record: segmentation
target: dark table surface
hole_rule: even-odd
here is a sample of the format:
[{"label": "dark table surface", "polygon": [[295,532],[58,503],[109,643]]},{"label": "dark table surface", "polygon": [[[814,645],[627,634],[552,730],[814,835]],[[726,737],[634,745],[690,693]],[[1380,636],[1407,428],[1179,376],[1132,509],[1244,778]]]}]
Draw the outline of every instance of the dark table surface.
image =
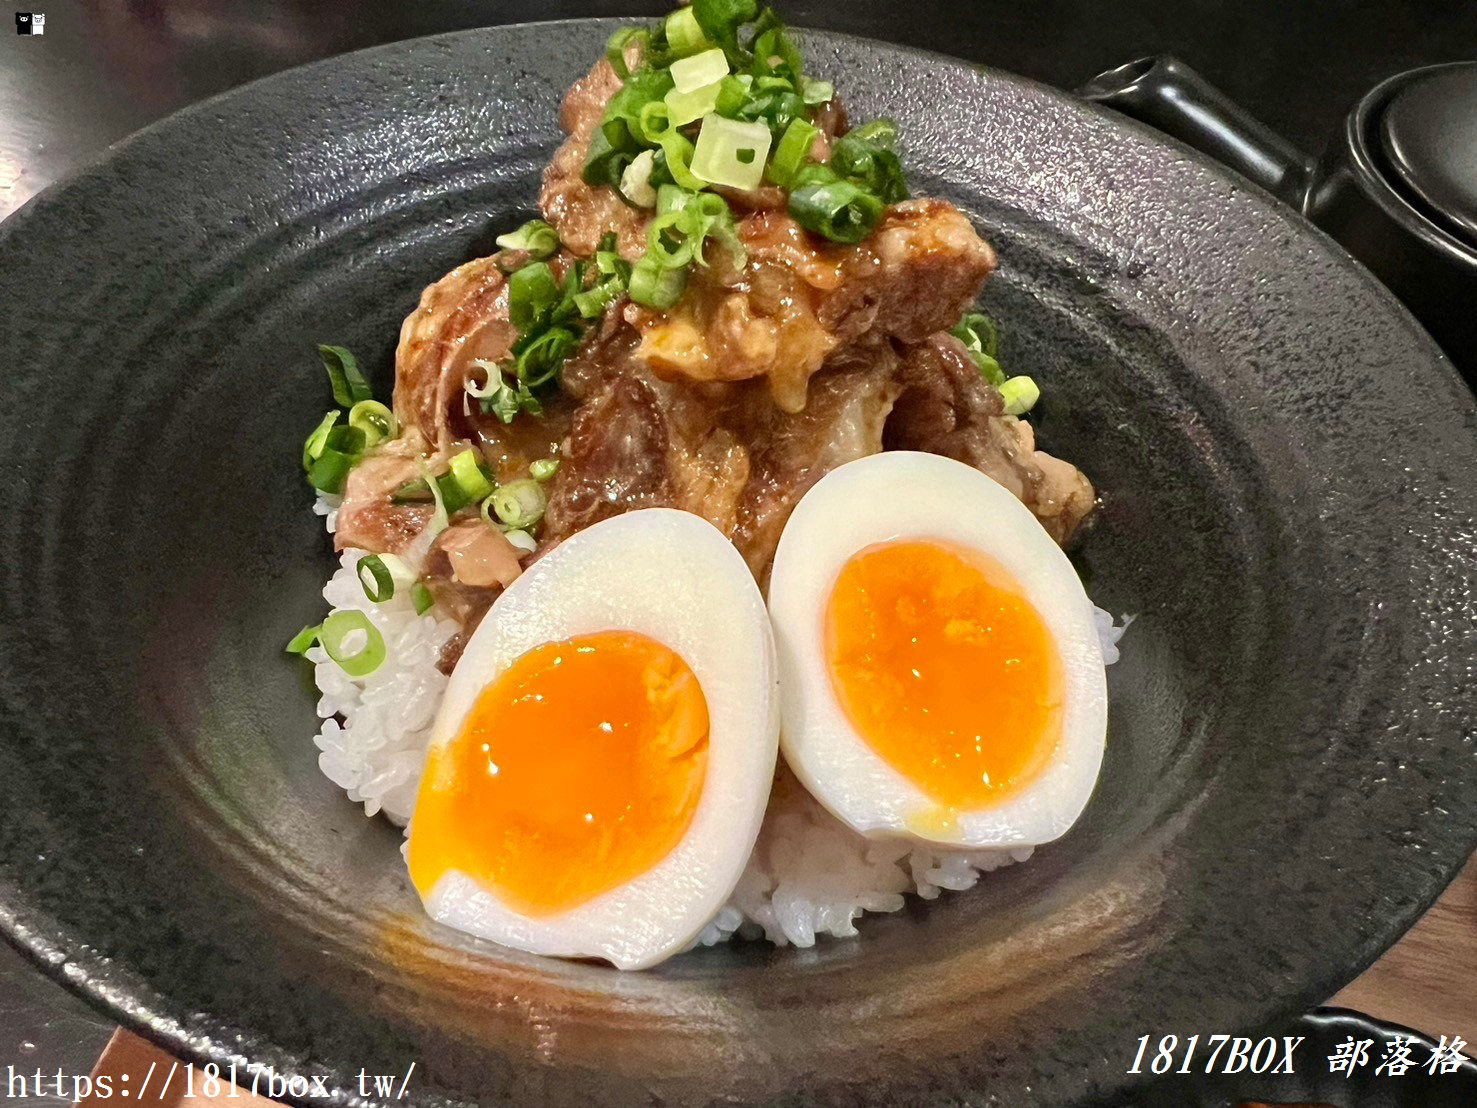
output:
[{"label": "dark table surface", "polygon": [[[1062,0],[946,2],[880,0],[781,2],[791,22],[898,41],[963,57],[1071,89],[1100,71],[1148,53],[1175,52],[1276,130],[1311,152],[1322,148],[1355,98],[1384,77],[1414,66],[1477,57],[1477,0]],[[183,105],[277,70],[326,56],[397,39],[498,23],[595,15],[656,14],[665,4],[568,0],[408,0],[402,3],[330,0],[70,0],[48,5],[32,0],[46,15],[44,36],[0,36],[0,216],[122,137]],[[0,945],[0,1066],[86,1073],[112,1027]]]}]

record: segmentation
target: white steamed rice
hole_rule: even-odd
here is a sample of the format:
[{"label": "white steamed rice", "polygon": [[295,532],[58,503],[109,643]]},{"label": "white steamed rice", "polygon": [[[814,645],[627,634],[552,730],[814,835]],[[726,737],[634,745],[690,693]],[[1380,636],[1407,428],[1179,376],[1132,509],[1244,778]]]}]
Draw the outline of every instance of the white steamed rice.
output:
[{"label": "white steamed rice", "polygon": [[[972,888],[982,873],[1028,859],[1032,849],[961,851],[863,837],[832,817],[785,769],[780,770],[755,850],[729,902],[700,934],[698,942],[709,946],[733,937],[764,938],[778,945],[812,946],[819,935],[856,936],[856,921],[864,912],[898,912],[909,893],[933,900],[942,891]],[[355,569],[365,551],[350,549],[322,593],[334,610],[355,609],[365,612],[386,639],[387,660],[367,678],[350,678],[316,646],[308,652],[321,696],[316,710],[324,722],[316,739],[321,770],[370,816],[381,813],[403,827],[411,816],[433,721],[447,680],[435,666],[442,647],[459,628],[453,621],[436,618],[436,609],[417,616],[404,589],[384,605],[366,599]],[[1106,663],[1118,660],[1117,640],[1126,629],[1100,608],[1096,612]],[[336,520],[337,498],[320,496],[313,508],[333,531]]]}]

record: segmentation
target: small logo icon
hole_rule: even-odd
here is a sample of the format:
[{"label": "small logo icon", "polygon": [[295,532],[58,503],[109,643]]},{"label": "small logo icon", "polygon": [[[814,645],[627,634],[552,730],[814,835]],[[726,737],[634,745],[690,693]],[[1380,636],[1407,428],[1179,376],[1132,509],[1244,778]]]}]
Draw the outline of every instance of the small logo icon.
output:
[{"label": "small logo icon", "polygon": [[15,16],[17,33],[21,35],[44,35],[45,13],[17,12]]}]

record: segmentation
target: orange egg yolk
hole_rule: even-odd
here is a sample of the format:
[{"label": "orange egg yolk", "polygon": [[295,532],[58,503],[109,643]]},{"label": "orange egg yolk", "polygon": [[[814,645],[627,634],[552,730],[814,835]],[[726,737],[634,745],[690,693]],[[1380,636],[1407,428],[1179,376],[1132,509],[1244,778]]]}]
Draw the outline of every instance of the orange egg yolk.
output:
[{"label": "orange egg yolk", "polygon": [[1033,779],[1047,764],[1060,736],[1063,703],[1061,661],[1042,618],[1001,565],[979,553],[935,542],[901,541],[870,546],[852,557],[841,570],[830,597],[825,618],[827,662],[833,690],[855,730],[876,753],[939,805],[956,810],[986,806]]},{"label": "orange egg yolk", "polygon": [[613,630],[542,644],[519,657],[479,695],[454,739],[431,750],[411,824],[408,857],[411,878],[424,897],[446,871],[459,870],[494,890],[505,904],[524,915],[547,915],[571,909],[644,873],[670,853],[688,829],[702,794],[708,761],[709,723],[707,701],[693,672],[678,654],[645,635]]}]

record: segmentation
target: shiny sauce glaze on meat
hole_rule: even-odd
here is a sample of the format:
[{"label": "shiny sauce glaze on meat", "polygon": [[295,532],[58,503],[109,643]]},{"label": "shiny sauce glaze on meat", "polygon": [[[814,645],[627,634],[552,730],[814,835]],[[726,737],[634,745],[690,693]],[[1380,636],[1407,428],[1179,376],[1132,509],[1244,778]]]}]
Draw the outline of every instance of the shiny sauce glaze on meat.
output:
[{"label": "shiny sauce glaze on meat", "polygon": [[[395,497],[427,464],[473,446],[497,480],[513,480],[538,458],[558,458],[535,556],[600,519],[638,508],[670,505],[703,516],[730,537],[763,583],[782,528],[796,502],[823,474],[847,462],[885,449],[922,450],[951,456],[988,474],[1027,505],[1057,542],[1066,542],[1094,505],[1093,487],[1077,469],[1036,449],[1031,425],[1007,413],[1000,396],[950,329],[972,306],[997,259],[963,214],[942,199],[915,199],[890,205],[869,237],[853,245],[825,241],[801,228],[783,208],[784,193],[765,185],[748,194],[723,193],[736,212],[742,257],[717,256],[695,271],[681,299],[662,311],[621,298],[612,304],[563,366],[560,388],[544,402],[542,417],[520,415],[509,423],[486,413],[467,395],[489,364],[506,358],[519,333],[509,320],[508,253],[468,261],[428,288],[403,327],[396,359],[395,411],[404,433],[366,458],[349,477],[338,521],[337,544],[380,552],[412,550],[433,508]],[[627,260],[642,254],[650,214],[625,202],[610,186],[586,184],[581,172],[606,103],[622,84],[603,59],[568,92],[560,118],[568,137],[547,167],[540,199],[543,216],[558,232],[561,252],[550,261],[556,273],[611,241]],[[470,632],[509,576],[501,549],[470,580],[457,572],[458,543],[476,536],[452,530],[424,555],[436,599]],[[823,160],[847,123],[838,102],[821,108],[813,155]],[[444,662],[454,663],[458,639]]]}]

